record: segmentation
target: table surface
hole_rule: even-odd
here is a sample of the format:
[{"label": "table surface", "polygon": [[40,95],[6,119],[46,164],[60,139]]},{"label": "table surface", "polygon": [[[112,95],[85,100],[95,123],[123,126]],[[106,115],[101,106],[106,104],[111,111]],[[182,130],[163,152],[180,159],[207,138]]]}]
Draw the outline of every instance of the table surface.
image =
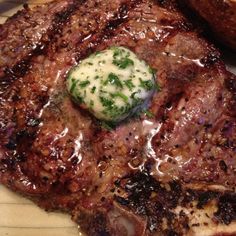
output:
[{"label": "table surface", "polygon": [[[77,226],[71,221],[69,216],[65,214],[57,213],[47,213],[43,210],[39,208],[34,204],[30,201],[8,190],[4,187],[0,185],[0,236],[56,236],[54,235],[61,236],[76,236],[80,235]],[[26,1],[22,0],[0,0],[0,23],[3,23],[7,18],[13,14],[18,10],[22,8],[23,3],[27,2],[31,5],[37,5],[45,3],[50,0],[30,0]],[[225,56],[225,60],[227,63],[230,69],[236,73],[236,55],[228,52]]]}]

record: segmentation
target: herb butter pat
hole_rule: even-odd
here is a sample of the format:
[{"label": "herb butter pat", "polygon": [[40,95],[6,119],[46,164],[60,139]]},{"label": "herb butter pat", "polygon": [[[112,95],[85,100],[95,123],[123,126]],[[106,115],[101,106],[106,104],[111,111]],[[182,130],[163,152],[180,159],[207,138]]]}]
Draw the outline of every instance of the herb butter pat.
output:
[{"label": "herb butter pat", "polygon": [[82,61],[70,71],[67,80],[67,88],[74,101],[87,108],[96,118],[107,121],[117,122],[124,119],[145,105],[152,95],[155,88],[155,83],[153,71],[145,62],[137,58],[135,54],[129,50],[123,47],[112,47],[106,50],[92,54],[87,58]]}]

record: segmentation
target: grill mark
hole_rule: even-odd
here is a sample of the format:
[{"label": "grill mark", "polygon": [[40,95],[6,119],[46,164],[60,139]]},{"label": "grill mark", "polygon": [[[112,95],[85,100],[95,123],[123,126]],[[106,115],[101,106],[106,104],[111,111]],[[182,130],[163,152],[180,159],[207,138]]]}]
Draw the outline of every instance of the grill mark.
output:
[{"label": "grill mark", "polygon": [[[101,42],[105,39],[108,39],[114,35],[116,29],[120,26],[125,23],[129,20],[128,15],[129,11],[142,2],[142,0],[136,1],[131,0],[128,5],[126,1],[126,3],[122,3],[117,12],[112,20],[108,20],[107,24],[105,25],[104,29],[101,30],[101,33],[97,33],[96,31],[93,31],[87,34],[80,38],[76,44],[75,48],[79,47],[78,48],[76,58],[77,62],[88,55],[89,54],[95,51],[100,42]],[[90,34],[91,35],[92,35],[91,39],[95,38],[95,40],[91,42],[90,40],[86,40]],[[41,109],[48,101],[49,97],[48,97],[41,106]],[[84,3],[87,1],[85,0],[81,0],[80,3]],[[91,45],[92,42],[93,46],[94,47],[90,47],[86,45],[88,44]],[[37,129],[37,126],[33,128]]]},{"label": "grill mark", "polygon": [[[23,76],[27,76],[27,71],[34,65],[31,63],[26,63],[34,57],[38,56],[44,52],[48,57],[48,50],[50,50],[49,46],[55,43],[57,34],[61,34],[62,27],[69,19],[75,11],[78,11],[82,4],[86,2],[86,0],[81,0],[79,1],[74,1],[74,4],[70,5],[65,11],[58,13],[60,14],[55,14],[54,22],[55,26],[51,32],[53,38],[40,52],[36,52],[29,57],[27,61],[22,61],[22,64],[18,67],[23,67],[28,70],[18,76],[14,74],[12,70],[8,71],[10,77],[4,76],[0,81],[0,95],[1,97],[7,89],[11,89],[11,84],[15,82],[17,78],[22,79]],[[36,136],[35,137],[40,121],[39,120],[38,124],[32,127],[26,127],[28,128],[21,127],[17,124],[16,130],[9,138],[9,142],[6,147],[10,150],[18,150],[20,145],[24,146],[19,149],[25,149],[24,143],[31,143],[35,140]],[[43,99],[40,100],[39,108],[41,109],[49,100],[49,96],[41,93],[40,95]],[[17,119],[14,111],[11,120],[15,122]],[[17,137],[19,132],[22,133],[22,137],[18,140]],[[8,106],[14,106],[12,104]],[[15,103],[16,101],[12,101]],[[0,96],[0,102],[1,98]],[[50,34],[49,37],[50,39]]]},{"label": "grill mark", "polygon": [[123,24],[127,23],[129,19],[128,16],[129,11],[136,7],[137,6],[143,1],[141,0],[136,0],[138,1],[131,0],[129,4],[125,3],[121,4],[121,5],[117,13],[112,20],[108,21],[106,27],[99,33],[94,32],[90,35],[93,35],[92,39],[93,40],[84,42],[86,44],[78,45],[84,41],[82,40],[77,44],[80,49],[85,47],[85,50],[78,50],[78,52],[75,57],[77,62],[85,58],[90,54],[94,52],[99,44],[105,40],[109,39],[110,38],[115,35],[115,32],[117,28]]},{"label": "grill mark", "polygon": [[[101,33],[91,32],[89,34],[94,35],[91,39],[96,39],[94,41],[92,40],[92,44],[91,45],[91,40],[85,40],[88,36],[88,34],[85,35],[80,39],[77,43],[79,49],[84,49],[86,50],[81,50],[77,55],[77,61],[81,60],[81,58],[86,57],[86,55],[94,51],[99,44],[105,39],[107,40],[113,36],[118,27],[122,26],[122,24],[124,24],[129,20],[128,15],[129,11],[134,8],[140,3],[143,1],[139,0],[141,1],[131,1],[133,0],[121,4],[121,5],[118,10],[113,19],[107,21],[107,23],[105,27],[101,31]],[[41,105],[40,103],[40,107],[44,107],[42,106],[47,103],[48,99],[48,97]],[[63,15],[62,18],[65,18],[65,22],[67,19],[67,15]],[[59,22],[61,22],[60,18],[61,18],[58,13]],[[60,29],[54,28],[58,30],[57,33],[60,33]],[[67,12],[63,12],[59,14],[65,14],[67,14]],[[84,1],[80,1],[80,3],[84,3],[86,1],[82,0]],[[34,127],[34,132],[37,128],[38,127]],[[76,9],[72,6],[70,7],[74,9],[72,11]],[[76,3],[77,7],[78,7],[79,3]],[[82,45],[79,46],[80,42]],[[47,49],[46,47],[45,49],[41,49],[43,50]],[[88,44],[89,46],[86,45]]]},{"label": "grill mark", "polygon": [[[143,0],[139,0],[137,1],[131,0],[129,4],[127,4],[127,2],[122,4],[118,12],[114,18],[114,19],[108,22],[106,28],[99,33],[94,32],[90,35],[96,34],[94,36],[94,41],[91,40],[90,42],[82,46],[78,44],[84,43],[82,39],[77,45],[80,48],[86,47],[88,49],[85,51],[82,50],[76,54],[76,60],[79,64],[79,61],[85,58],[90,54],[94,52],[99,44],[105,40],[107,40],[115,36],[115,33],[117,29],[126,23],[131,19],[128,16],[129,12],[143,2]],[[165,38],[166,43],[168,41],[175,36],[180,32],[188,32],[192,30],[193,30],[193,28],[192,24],[185,20],[181,20],[174,24],[173,25],[173,29],[169,31],[169,35]],[[169,3],[170,4],[172,4],[172,8],[174,3],[170,3],[169,0],[168,0],[168,5],[166,2],[167,1],[163,1],[163,3],[162,7],[168,8]],[[170,22],[167,23],[171,24]]]},{"label": "grill mark", "polygon": [[[85,35],[81,38],[77,44],[79,44],[79,42],[83,42],[84,47],[80,48],[79,46],[78,51],[81,49],[85,49],[84,53],[83,51],[83,56],[84,55],[89,52],[96,49],[96,47],[103,39],[111,37],[113,36],[117,27],[128,21],[128,19],[127,15],[130,9],[134,8],[136,6],[137,2],[133,1],[129,1],[129,4],[121,4],[120,8],[119,8],[117,13],[114,18],[115,19],[109,20],[107,20],[107,25],[105,22],[105,26],[104,29],[101,29],[101,33],[95,33],[94,38],[95,40],[92,48],[86,46],[87,40],[86,41],[87,35]],[[22,149],[26,156],[27,155],[24,151],[27,147],[26,148],[24,144],[29,144],[26,146],[30,146],[35,139],[39,127],[37,126],[29,128],[22,130],[22,127],[19,127],[17,123],[17,129],[16,127],[15,131],[10,138],[14,140],[19,131],[24,131],[24,133],[22,133],[23,137],[17,140],[16,146],[16,148],[14,144],[14,150],[6,150],[6,155],[8,152],[11,156],[12,151],[14,152],[15,152],[15,150],[17,155],[21,155],[22,151]],[[14,156],[11,163],[6,163],[4,169],[13,174],[12,171],[15,172],[14,171],[16,167],[21,169],[20,164]],[[48,101],[49,97],[42,102],[44,103],[39,104],[40,108],[42,108]],[[12,182],[11,187],[11,188],[15,188],[13,183]],[[14,176],[18,176],[18,173],[14,173]],[[28,156],[30,151],[29,149],[28,154]],[[6,158],[8,157],[4,158],[2,159],[8,159]],[[4,182],[4,180],[1,181]],[[21,187],[24,188],[24,186]],[[142,1],[137,1],[140,2]]]},{"label": "grill mark", "polygon": [[[65,9],[60,12],[56,13],[55,14],[54,18],[51,25],[47,31],[42,37],[40,41],[37,43],[36,47],[31,50],[28,54],[27,56],[26,56],[15,65],[11,68],[8,67],[4,69],[4,71],[5,75],[4,75],[0,78],[1,82],[4,81],[5,83],[8,82],[8,84],[20,77],[23,77],[28,72],[31,67],[31,59],[35,56],[41,55],[41,54],[45,53],[49,45],[53,43],[57,35],[61,32],[62,28],[64,25],[78,8],[78,6],[79,6],[85,2],[85,0],[81,0],[79,1],[75,1],[71,4]],[[46,37],[49,39],[45,40],[45,38]]]},{"label": "grill mark", "polygon": [[[90,32],[89,35],[94,33],[96,45],[95,43],[94,46],[97,46],[104,38],[108,38],[112,36],[116,28],[127,21],[128,20],[127,15],[129,10],[133,8],[137,2],[133,1],[128,5],[127,4],[122,4],[118,10],[117,14],[115,15],[114,19],[108,21],[103,30],[102,31],[101,29],[102,33],[96,34],[96,32]],[[29,129],[27,127],[27,133],[28,131],[30,135],[32,134],[33,136],[26,135],[26,137],[24,134],[24,141],[22,142],[23,139],[20,139],[15,143],[14,148],[15,150],[19,149],[17,147],[21,145],[21,143],[31,143],[35,140],[35,135],[38,129],[38,125]],[[78,45],[82,42],[87,43],[87,41],[85,40],[88,36],[88,34],[84,34],[76,44],[77,45]],[[80,54],[83,55],[90,52],[90,48],[87,49],[86,45],[82,44],[85,46],[81,47],[86,50]],[[45,100],[40,104],[40,109],[48,102],[49,98],[49,96],[47,96]],[[2,80],[0,83],[5,85],[5,87],[9,87],[9,82],[6,80]],[[10,139],[14,141],[16,133],[13,133]],[[49,45],[43,49],[43,52],[47,53],[46,49],[47,49]],[[80,3],[82,3],[86,2],[85,0],[81,0]],[[13,81],[18,77],[12,77]],[[78,8],[79,3],[75,4]],[[18,126],[16,130],[21,129]],[[32,65],[29,65],[29,69],[30,67]],[[80,47],[79,47],[80,50],[82,48]],[[60,33],[60,31],[57,32]],[[3,87],[0,88],[3,89]],[[14,116],[13,119],[14,121]]]}]

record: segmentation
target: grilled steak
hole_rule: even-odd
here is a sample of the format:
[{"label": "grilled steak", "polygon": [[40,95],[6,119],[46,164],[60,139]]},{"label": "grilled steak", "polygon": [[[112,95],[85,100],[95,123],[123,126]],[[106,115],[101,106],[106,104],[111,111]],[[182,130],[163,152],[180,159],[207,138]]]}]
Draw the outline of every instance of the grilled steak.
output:
[{"label": "grilled steak", "polygon": [[205,1],[197,0],[199,1],[193,0],[185,0],[180,2],[181,4],[185,4],[184,8],[189,7],[189,11],[192,10],[195,17],[200,17],[202,20],[202,24],[205,24],[210,29],[206,30],[211,32],[219,42],[223,43],[226,47],[230,48],[235,51],[236,49],[236,0],[216,0],[218,1],[212,0]]},{"label": "grilled steak", "polygon": [[[87,235],[217,235],[236,232],[236,192],[236,77],[227,71],[217,50],[201,37],[180,11],[175,1],[169,0],[116,0],[112,1],[102,0],[74,0],[69,1],[57,1],[33,10],[25,9],[1,26],[0,127],[0,182],[10,188],[32,199],[40,206],[48,210],[60,210],[69,212]],[[93,52],[102,50],[113,45],[123,46],[130,49],[157,71],[156,76],[160,89],[152,98],[148,113],[137,114],[110,130],[88,113],[74,104],[66,91],[65,81],[68,70]],[[27,37],[22,36],[21,32],[28,33]],[[13,34],[12,29],[19,33]]]},{"label": "grilled steak", "polygon": [[38,50],[42,50],[51,38],[54,33],[60,29],[60,24],[62,24],[65,20],[70,11],[68,7],[73,4],[71,0],[65,1],[59,1],[56,3],[52,3],[41,7],[37,7],[31,10],[25,4],[25,9],[19,12],[9,19],[4,25],[0,27],[0,45],[1,49],[0,54],[0,76],[9,73],[19,73],[20,69],[24,70],[24,66],[27,66],[27,62],[31,57],[33,52]]}]

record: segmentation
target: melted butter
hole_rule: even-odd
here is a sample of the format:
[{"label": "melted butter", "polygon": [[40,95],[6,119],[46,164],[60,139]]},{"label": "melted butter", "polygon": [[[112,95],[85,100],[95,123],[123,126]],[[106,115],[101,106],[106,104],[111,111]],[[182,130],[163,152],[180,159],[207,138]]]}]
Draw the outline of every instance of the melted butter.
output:
[{"label": "melted butter", "polygon": [[172,52],[163,52],[162,54],[166,56],[170,56],[178,59],[177,60],[178,63],[182,63],[182,60],[188,61],[193,63],[200,67],[203,67],[201,68],[205,67],[203,63],[202,64],[201,59],[195,59],[189,58],[183,55],[178,55]]},{"label": "melted butter", "polygon": [[55,136],[52,142],[53,143],[62,138],[65,137],[69,130],[67,127],[65,128],[64,129],[61,133],[55,135]]},{"label": "melted butter", "polygon": [[150,158],[154,159],[156,163],[155,167],[155,171],[151,173],[152,175],[155,174],[153,175],[159,174],[157,175],[162,176],[165,174],[160,170],[160,166],[163,161],[166,161],[161,159],[157,156],[157,155],[152,143],[153,138],[158,134],[162,126],[162,124],[160,123],[144,120],[143,122],[144,126],[147,130],[148,131],[147,140],[145,148],[145,153],[148,158]]},{"label": "melted butter", "polygon": [[67,89],[75,101],[85,107],[97,118],[109,121],[119,121],[125,119],[129,114],[134,112],[149,100],[155,87],[154,74],[148,65],[143,61],[138,59],[136,55],[128,49],[121,47],[111,47],[111,48],[91,55],[70,71],[67,81]]},{"label": "melted butter", "polygon": [[156,153],[153,147],[152,142],[153,137],[158,133],[161,127],[161,124],[150,123],[152,124],[148,126],[150,129],[148,133],[146,146],[145,148],[147,156],[156,159]]},{"label": "melted butter", "polygon": [[[140,121],[136,123],[130,124],[130,126],[126,126],[122,129],[119,131],[120,135],[118,136],[122,135],[127,136],[127,133],[132,133],[131,139],[127,140],[127,145],[129,145],[131,149],[131,152],[137,148],[138,148],[137,143],[141,143],[142,147],[141,148],[141,153],[139,152],[128,162],[128,166],[133,170],[138,170],[143,171],[144,169],[145,163],[149,158],[154,159],[158,163],[159,159],[156,154],[156,153],[152,144],[152,140],[155,135],[159,132],[162,125],[162,124],[153,119],[147,119],[145,118],[140,120]],[[159,171],[158,170],[159,174],[163,174]],[[116,137],[117,140],[120,137]]]},{"label": "melted butter", "polygon": [[83,135],[81,132],[75,140],[74,145],[74,151],[70,158],[69,159],[70,162],[73,158],[77,158],[77,164],[79,164],[82,160],[82,154],[80,152],[82,144],[83,139]]}]

